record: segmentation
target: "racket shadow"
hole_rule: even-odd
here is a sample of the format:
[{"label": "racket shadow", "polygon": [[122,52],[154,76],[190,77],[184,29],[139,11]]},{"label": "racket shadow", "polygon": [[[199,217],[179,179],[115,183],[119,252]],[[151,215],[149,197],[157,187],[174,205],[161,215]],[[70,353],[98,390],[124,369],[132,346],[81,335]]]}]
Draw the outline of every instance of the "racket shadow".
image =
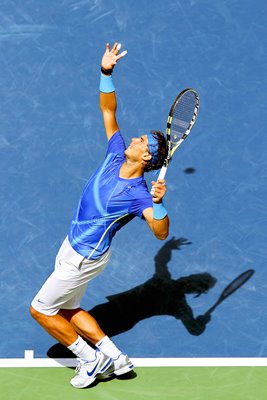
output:
[{"label": "racket shadow", "polygon": [[[191,244],[191,242],[184,238],[177,238],[173,237],[162,246],[154,258],[155,264],[155,273],[149,280],[127,291],[106,297],[108,301],[95,307],[88,311],[98,322],[101,327],[106,334],[111,337],[127,331],[131,329],[139,322],[153,316],[168,315],[180,320],[189,333],[196,336],[200,335],[204,332],[206,325],[210,320],[210,316],[199,316],[195,318],[192,309],[187,302],[186,297],[187,294],[193,294],[197,297],[208,292],[216,284],[216,279],[208,273],[204,273],[194,274],[176,279],[172,279],[171,275],[168,269],[168,264],[171,259],[173,251],[182,249],[183,247]],[[70,358],[75,356],[70,351],[60,344],[57,344],[49,349],[47,355],[52,358]]]}]

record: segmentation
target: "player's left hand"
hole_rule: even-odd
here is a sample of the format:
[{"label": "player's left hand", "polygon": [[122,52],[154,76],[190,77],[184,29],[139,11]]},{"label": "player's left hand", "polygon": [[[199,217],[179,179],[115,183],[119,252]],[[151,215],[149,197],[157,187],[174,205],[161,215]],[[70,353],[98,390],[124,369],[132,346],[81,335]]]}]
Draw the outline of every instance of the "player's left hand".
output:
[{"label": "player's left hand", "polygon": [[154,191],[152,199],[154,203],[161,203],[164,196],[166,192],[166,181],[163,179],[161,179],[157,181],[158,182],[152,181],[152,186]]},{"label": "player's left hand", "polygon": [[123,51],[122,53],[119,53],[121,49],[121,44],[117,42],[115,42],[111,50],[110,51],[110,46],[108,42],[106,45],[106,50],[103,56],[101,63],[102,68],[106,70],[113,69],[116,64],[118,60],[127,54],[127,51]]}]

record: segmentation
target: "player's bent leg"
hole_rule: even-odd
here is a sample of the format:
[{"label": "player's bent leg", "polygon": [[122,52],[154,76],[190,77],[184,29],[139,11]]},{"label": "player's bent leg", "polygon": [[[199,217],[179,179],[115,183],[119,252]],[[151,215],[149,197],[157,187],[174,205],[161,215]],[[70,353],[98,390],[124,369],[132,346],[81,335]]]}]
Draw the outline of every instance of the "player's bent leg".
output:
[{"label": "player's bent leg", "polygon": [[104,372],[98,373],[97,377],[101,380],[109,379],[111,377],[115,375],[120,375],[125,374],[131,371],[134,367],[134,365],[126,354],[120,351],[110,339],[110,338],[106,336],[93,316],[92,316],[87,312],[82,309],[76,310],[67,310],[60,310],[60,314],[64,316],[72,325],[76,331],[78,333],[86,339],[92,343],[104,354],[112,358],[112,363],[108,369]]},{"label": "player's bent leg", "polygon": [[78,337],[77,333],[71,324],[65,318],[58,314],[54,315],[46,315],[38,311],[30,305],[30,313],[33,318],[52,336],[58,341],[65,346],[70,346]]},{"label": "player's bent leg", "polygon": [[71,310],[61,309],[60,314],[68,321],[69,321],[77,333],[78,333],[86,339],[90,341],[91,343],[95,344],[101,340],[105,335],[95,318],[83,309],[80,308],[75,310]]},{"label": "player's bent leg", "polygon": [[[33,318],[52,336],[62,344],[69,348],[79,359],[79,363],[76,369],[76,376],[70,380],[70,384],[76,388],[83,388],[92,384],[95,380],[98,374],[104,373],[112,364],[112,359],[99,351],[92,348],[79,336],[69,321],[59,314],[53,315],[46,315],[38,311],[34,307],[30,306],[30,312]],[[72,310],[73,314],[79,312],[79,310]]]}]

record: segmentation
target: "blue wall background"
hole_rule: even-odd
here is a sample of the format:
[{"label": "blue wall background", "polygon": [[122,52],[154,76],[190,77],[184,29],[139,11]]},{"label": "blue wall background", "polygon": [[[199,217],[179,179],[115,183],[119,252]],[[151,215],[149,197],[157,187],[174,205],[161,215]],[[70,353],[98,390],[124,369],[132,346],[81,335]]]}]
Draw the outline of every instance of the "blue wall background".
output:
[{"label": "blue wall background", "polygon": [[[262,0],[219,0],[151,1],[94,0],[26,1],[2,0],[0,8],[0,163],[1,183],[0,192],[1,276],[0,357],[22,357],[24,349],[34,349],[36,356],[44,356],[55,342],[27,314],[32,297],[52,270],[56,253],[67,232],[72,215],[84,184],[105,153],[106,146],[105,135],[98,104],[99,66],[106,42],[121,41],[128,54],[118,65],[114,74],[118,101],[118,120],[126,141],[151,129],[165,129],[166,117],[174,96],[187,86],[198,89],[201,101],[199,118],[189,139],[180,149],[168,172],[168,194],[165,202],[171,219],[170,239],[186,238],[188,244],[172,251],[170,260],[165,266],[165,278],[170,282],[195,274],[210,273],[218,282],[208,293],[196,298],[190,294],[185,298],[196,316],[203,314],[214,303],[225,286],[240,273],[249,268],[255,269],[255,274],[242,288],[216,309],[203,334],[196,336],[190,334],[179,320],[170,315],[152,315],[138,322],[132,327],[114,336],[115,342],[132,356],[136,357],[267,356],[266,315],[266,258],[267,176],[265,118],[266,98],[266,2]],[[107,270],[91,283],[82,305],[89,310],[108,301],[106,297],[129,291],[137,287],[144,288],[155,272],[155,258],[164,243],[157,241],[143,222],[136,220],[119,233],[114,241],[112,260]]]}]

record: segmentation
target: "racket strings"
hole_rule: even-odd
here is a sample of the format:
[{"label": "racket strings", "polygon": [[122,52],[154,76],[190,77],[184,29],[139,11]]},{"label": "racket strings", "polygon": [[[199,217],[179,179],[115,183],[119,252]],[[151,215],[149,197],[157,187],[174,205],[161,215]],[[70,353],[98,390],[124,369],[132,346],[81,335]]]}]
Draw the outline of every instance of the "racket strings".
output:
[{"label": "racket strings", "polygon": [[179,99],[174,108],[173,113],[170,131],[170,138],[172,143],[174,144],[180,141],[186,133],[194,121],[196,117],[196,97],[193,91],[188,91]]}]

